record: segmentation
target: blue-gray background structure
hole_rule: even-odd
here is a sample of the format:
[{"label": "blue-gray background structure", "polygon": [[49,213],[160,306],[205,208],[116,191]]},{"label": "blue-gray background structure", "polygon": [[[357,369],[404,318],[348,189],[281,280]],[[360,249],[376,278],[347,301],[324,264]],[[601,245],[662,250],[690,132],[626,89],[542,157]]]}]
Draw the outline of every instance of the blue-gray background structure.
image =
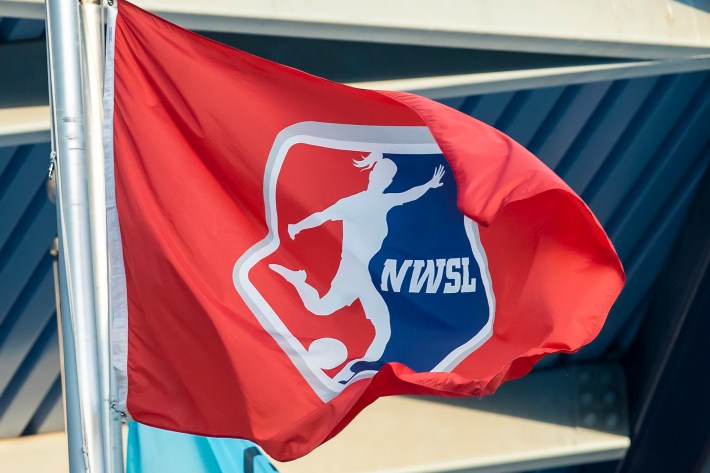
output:
[{"label": "blue-gray background structure", "polygon": [[[437,99],[506,133],[533,152],[567,182],[590,206],[614,243],[629,279],[598,339],[574,355],[547,357],[537,369],[612,360],[624,361],[630,380],[643,385],[648,377],[656,380],[654,386],[663,385],[663,377],[635,347],[653,332],[661,348],[682,335],[683,324],[693,317],[680,314],[672,325],[659,324],[659,304],[666,303],[659,291],[680,291],[683,287],[683,268],[675,269],[676,281],[667,281],[675,260],[692,259],[679,244],[690,234],[707,231],[694,226],[703,219],[689,217],[692,206],[710,211],[698,193],[703,184],[708,187],[710,155],[710,70]],[[64,429],[52,263],[49,251],[56,232],[56,214],[46,189],[50,146],[47,140],[0,147],[0,437],[15,437]],[[492,55],[482,51],[323,40],[292,39],[224,34],[212,36],[251,51],[339,81],[371,80],[405,73],[413,77],[429,74],[432,69],[458,73],[467,61],[485,61],[503,70],[511,64],[569,65],[580,61],[577,57],[518,53]],[[13,44],[12,55],[0,53],[0,108],[46,104],[44,23],[40,20],[0,18],[0,46]],[[670,400],[648,398],[648,392],[630,385],[632,424],[638,426],[643,414],[661,400],[669,410],[676,409]],[[628,459],[625,466],[617,462],[569,467],[554,472],[652,471],[634,468]],[[696,457],[695,468],[708,468],[707,438],[697,452],[678,454]],[[633,462],[649,454],[633,449],[637,437],[648,447],[658,446],[638,432],[632,431]],[[688,284],[698,285],[693,301],[710,290],[702,274]],[[686,370],[688,376],[707,376],[707,372],[693,374],[692,360],[681,357],[676,368]],[[402,57],[424,58],[416,68]],[[664,370],[674,360],[671,346]],[[35,62],[23,70],[30,58]],[[341,61],[327,60],[329,54]]]}]

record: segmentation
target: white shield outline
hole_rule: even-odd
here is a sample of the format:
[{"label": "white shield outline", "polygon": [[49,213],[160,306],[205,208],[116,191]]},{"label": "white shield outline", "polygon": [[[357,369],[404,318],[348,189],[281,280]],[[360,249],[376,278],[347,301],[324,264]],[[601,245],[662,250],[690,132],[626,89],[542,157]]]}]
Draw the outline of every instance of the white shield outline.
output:
[{"label": "white shield outline", "polygon": [[[331,378],[318,366],[310,362],[307,350],[289,330],[265,299],[248,278],[249,271],[260,261],[274,252],[280,246],[276,204],[276,186],[279,173],[290,148],[297,144],[306,144],[339,150],[396,154],[443,154],[427,127],[345,125],[319,122],[301,122],[285,128],[277,136],[268,157],[264,180],[264,200],[268,234],[264,239],[254,245],[237,260],[233,270],[233,282],[237,291],[261,324],[285,352],[321,400],[327,402],[337,396],[345,387],[358,380],[374,376],[375,371],[360,372],[345,384],[340,384]],[[463,224],[481,274],[482,284],[485,289],[489,307],[489,317],[482,329],[471,339],[451,352],[433,368],[431,372],[449,372],[467,356],[488,340],[492,334],[495,309],[495,300],[486,256],[480,240],[478,226],[473,220],[464,216]]]}]

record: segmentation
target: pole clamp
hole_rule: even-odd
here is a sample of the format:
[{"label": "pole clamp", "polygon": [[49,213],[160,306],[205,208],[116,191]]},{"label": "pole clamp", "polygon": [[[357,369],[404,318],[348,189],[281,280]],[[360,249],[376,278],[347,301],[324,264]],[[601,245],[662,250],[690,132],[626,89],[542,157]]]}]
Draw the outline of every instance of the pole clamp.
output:
[{"label": "pole clamp", "polygon": [[126,418],[127,417],[126,413],[118,408],[118,404],[115,400],[110,403],[110,409],[115,413],[119,414],[122,418]]},{"label": "pole clamp", "polygon": [[50,180],[54,180],[55,175],[56,171],[57,159],[57,155],[55,151],[50,152],[50,162],[48,172],[48,179]]}]

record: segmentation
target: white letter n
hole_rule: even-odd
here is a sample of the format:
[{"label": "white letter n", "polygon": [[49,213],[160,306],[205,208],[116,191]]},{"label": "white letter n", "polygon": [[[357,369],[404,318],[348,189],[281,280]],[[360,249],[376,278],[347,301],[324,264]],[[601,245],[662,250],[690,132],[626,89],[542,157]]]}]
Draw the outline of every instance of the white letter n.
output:
[{"label": "white letter n", "polygon": [[387,280],[389,279],[393,292],[400,292],[404,279],[408,270],[412,265],[412,260],[405,260],[399,270],[397,272],[396,264],[396,260],[392,259],[387,259],[384,264],[381,280],[381,291],[388,291]]}]

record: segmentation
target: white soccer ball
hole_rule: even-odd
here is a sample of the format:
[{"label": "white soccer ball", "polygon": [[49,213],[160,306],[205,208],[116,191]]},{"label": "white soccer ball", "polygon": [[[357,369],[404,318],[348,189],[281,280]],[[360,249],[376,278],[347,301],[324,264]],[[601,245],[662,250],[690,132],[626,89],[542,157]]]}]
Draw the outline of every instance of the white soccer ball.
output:
[{"label": "white soccer ball", "polygon": [[313,364],[324,370],[332,369],[342,364],[347,359],[347,348],[341,341],[333,338],[322,338],[316,340],[311,343],[308,349],[309,358]]}]

